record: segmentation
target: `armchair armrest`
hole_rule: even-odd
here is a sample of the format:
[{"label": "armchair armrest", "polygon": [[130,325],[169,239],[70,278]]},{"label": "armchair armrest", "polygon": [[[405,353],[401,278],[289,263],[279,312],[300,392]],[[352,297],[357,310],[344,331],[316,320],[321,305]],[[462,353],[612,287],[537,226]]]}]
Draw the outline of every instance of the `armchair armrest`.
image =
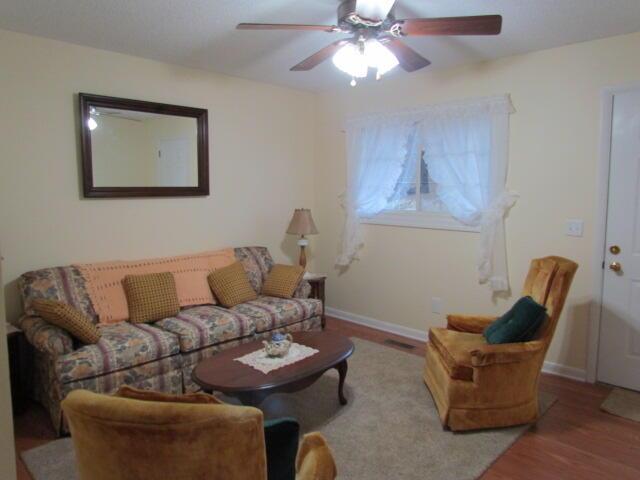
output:
[{"label": "armchair armrest", "polygon": [[20,328],[24,331],[26,338],[31,345],[41,352],[54,356],[64,355],[73,351],[74,349],[72,337],[65,331],[60,328],[45,321],[42,318],[34,316],[25,316],[20,319],[19,324]]},{"label": "armchair armrest", "polygon": [[334,480],[337,475],[337,471],[334,459],[330,449],[324,437],[319,432],[313,432],[304,436],[299,448],[296,461],[296,480]]},{"label": "armchair armrest", "polygon": [[484,329],[498,318],[497,316],[464,315],[458,314],[449,314],[447,317],[447,328],[450,330],[469,333],[482,333]]},{"label": "armchair armrest", "polygon": [[471,362],[473,367],[479,367],[497,364],[525,362],[531,359],[544,350],[544,343],[540,340],[527,342],[506,344],[484,345],[472,351],[471,352]]}]

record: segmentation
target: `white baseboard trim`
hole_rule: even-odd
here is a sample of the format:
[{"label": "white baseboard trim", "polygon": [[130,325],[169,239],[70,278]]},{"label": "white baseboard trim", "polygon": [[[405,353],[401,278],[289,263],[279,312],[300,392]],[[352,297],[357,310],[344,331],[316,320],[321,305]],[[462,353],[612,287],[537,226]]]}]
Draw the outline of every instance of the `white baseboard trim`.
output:
[{"label": "white baseboard trim", "polygon": [[383,321],[369,317],[344,311],[330,307],[326,307],[325,310],[326,315],[330,316],[353,323],[369,327],[375,329],[402,336],[423,342],[427,340],[427,332]]},{"label": "white baseboard trim", "polygon": [[[427,340],[427,332],[379,320],[369,317],[326,306],[325,311],[326,315],[363,326],[405,337],[423,342]],[[581,369],[551,362],[545,361],[543,367],[542,371],[551,374],[583,382],[586,382],[586,371]]]},{"label": "white baseboard trim", "polygon": [[542,370],[545,373],[551,374],[582,382],[587,382],[587,374],[586,370],[559,364],[553,362],[545,361]]}]

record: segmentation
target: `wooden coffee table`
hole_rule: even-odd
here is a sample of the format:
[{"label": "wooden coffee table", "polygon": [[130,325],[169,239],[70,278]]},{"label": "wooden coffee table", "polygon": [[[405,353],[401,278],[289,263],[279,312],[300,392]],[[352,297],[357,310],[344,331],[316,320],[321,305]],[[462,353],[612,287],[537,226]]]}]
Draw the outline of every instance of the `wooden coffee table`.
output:
[{"label": "wooden coffee table", "polygon": [[329,369],[335,368],[339,374],[338,396],[340,403],[344,406],[347,402],[343,389],[348,367],[347,360],[354,350],[354,345],[348,337],[329,331],[319,332],[297,332],[292,334],[294,342],[317,349],[319,352],[293,364],[277,369],[265,374],[234,359],[262,348],[262,339],[225,350],[199,363],[192,372],[192,378],[205,392],[212,393],[216,391],[238,398],[244,405],[257,406],[268,396],[277,392],[295,392],[310,386]]}]

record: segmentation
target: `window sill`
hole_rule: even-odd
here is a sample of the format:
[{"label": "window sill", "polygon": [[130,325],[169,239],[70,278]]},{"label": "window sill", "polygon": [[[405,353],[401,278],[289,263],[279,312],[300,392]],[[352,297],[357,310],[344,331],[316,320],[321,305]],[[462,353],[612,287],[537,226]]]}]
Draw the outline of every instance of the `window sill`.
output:
[{"label": "window sill", "polygon": [[410,212],[395,211],[391,212],[384,212],[369,218],[361,218],[360,222],[366,224],[394,226],[429,229],[471,232],[480,232],[480,228],[466,225],[456,220],[448,214],[427,212]]}]

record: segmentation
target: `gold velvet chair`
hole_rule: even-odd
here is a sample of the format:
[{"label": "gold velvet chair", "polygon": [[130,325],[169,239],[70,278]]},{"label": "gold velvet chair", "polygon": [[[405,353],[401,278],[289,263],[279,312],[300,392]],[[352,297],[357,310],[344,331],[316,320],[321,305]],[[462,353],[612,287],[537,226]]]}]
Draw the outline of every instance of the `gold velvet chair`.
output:
[{"label": "gold velvet chair", "polygon": [[485,342],[482,332],[496,317],[461,315],[447,315],[447,328],[432,328],[429,332],[429,340],[426,350],[426,363],[423,376],[435,402],[443,427],[456,431],[510,426],[535,422],[538,417],[538,384],[540,372],[573,278],[578,267],[576,263],[561,257],[552,256],[533,260],[521,295],[530,295],[533,299],[547,308],[547,317],[533,341],[518,343],[490,345]]},{"label": "gold velvet chair", "polygon": [[[128,397],[103,395],[83,390],[72,391],[62,403],[75,447],[78,471],[81,480],[155,480],[165,478],[175,480],[267,480],[267,470],[262,412],[256,408],[225,405],[206,394],[192,394],[179,397],[124,388],[118,393]],[[335,463],[324,438],[318,432],[303,436],[296,463],[297,480],[333,480],[336,476]]]}]

